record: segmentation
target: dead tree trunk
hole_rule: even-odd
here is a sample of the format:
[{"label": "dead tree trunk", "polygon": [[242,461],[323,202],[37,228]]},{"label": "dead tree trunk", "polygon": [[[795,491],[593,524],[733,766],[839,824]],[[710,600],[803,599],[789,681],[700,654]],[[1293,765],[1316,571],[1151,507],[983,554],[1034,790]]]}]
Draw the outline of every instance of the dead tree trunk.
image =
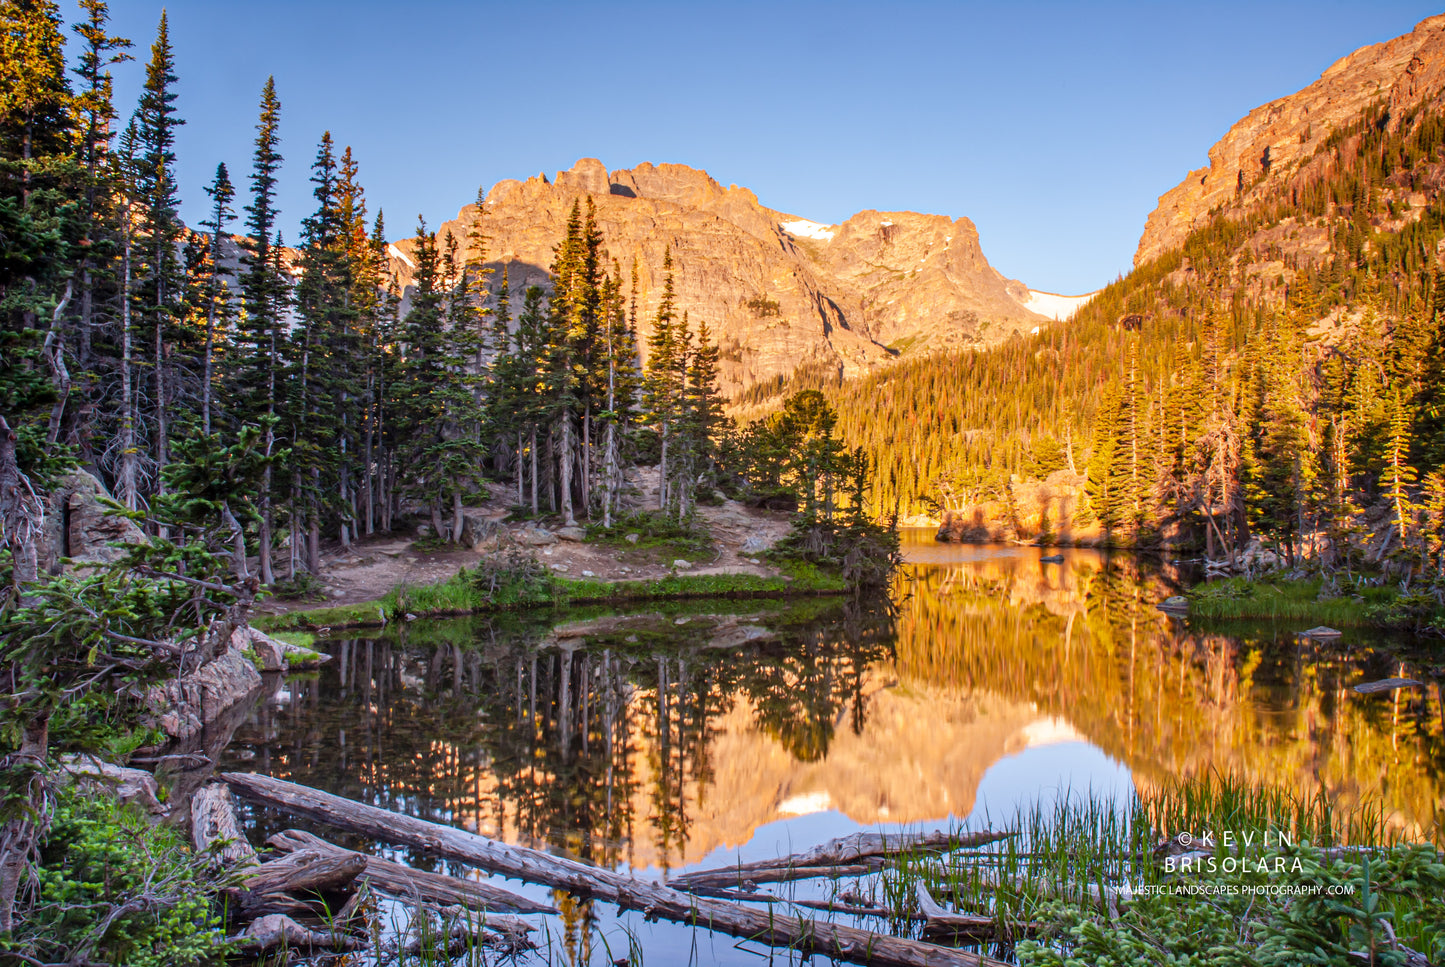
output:
[{"label": "dead tree trunk", "polygon": [[508,845],[454,828],[407,817],[293,783],[253,774],[227,773],[221,776],[238,794],[249,800],[389,842],[416,847],[499,874],[548,885],[585,897],[593,897],[657,917],[714,930],[767,944],[859,963],[917,967],[1005,967],[1004,962],[978,954],[809,919],[779,917],[775,912],[694,896],[666,887],[528,848]]}]

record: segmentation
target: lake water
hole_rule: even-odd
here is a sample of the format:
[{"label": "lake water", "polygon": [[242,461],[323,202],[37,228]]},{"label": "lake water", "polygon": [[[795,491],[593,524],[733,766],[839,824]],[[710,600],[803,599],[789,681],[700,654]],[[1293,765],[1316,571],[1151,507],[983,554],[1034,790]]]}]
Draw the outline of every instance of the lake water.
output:
[{"label": "lake water", "polygon": [[[1004,826],[1016,809],[1074,794],[1124,799],[1212,769],[1331,798],[1337,809],[1378,808],[1390,826],[1409,839],[1436,838],[1442,813],[1445,715],[1436,686],[1363,696],[1352,685],[1398,674],[1433,680],[1424,645],[1360,633],[1324,650],[1297,642],[1292,626],[1196,630],[1152,607],[1189,582],[1177,569],[1131,556],[1063,549],[1063,564],[1042,564],[1039,548],[935,544],[929,532],[905,532],[906,564],[891,599],[688,602],[621,615],[598,611],[543,617],[415,622],[381,637],[324,640],[334,660],[317,673],[280,680],[237,731],[221,766],[293,780],[400,812],[649,876],[784,855],[856,830]],[[569,904],[545,925],[541,962],[609,964],[640,944],[646,963],[757,963],[767,950],[674,925],[644,923],[605,904]],[[427,868],[462,869],[315,828],[321,835]],[[249,813],[254,842],[297,821],[259,810]],[[501,882],[516,892],[557,900],[548,889]]]}]

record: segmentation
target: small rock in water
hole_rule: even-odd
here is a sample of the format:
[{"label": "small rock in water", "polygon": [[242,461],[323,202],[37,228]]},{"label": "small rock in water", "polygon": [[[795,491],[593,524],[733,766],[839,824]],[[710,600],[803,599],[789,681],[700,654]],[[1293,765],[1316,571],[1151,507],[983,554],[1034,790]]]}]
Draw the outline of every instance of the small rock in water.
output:
[{"label": "small rock in water", "polygon": [[585,577],[595,577],[595,572],[588,570],[584,570],[580,573]]},{"label": "small rock in water", "polygon": [[1342,632],[1327,626],[1317,626],[1306,631],[1299,633],[1298,637],[1320,640],[1338,638],[1342,637]]},{"label": "small rock in water", "polygon": [[688,569],[692,566],[691,562],[684,559],[675,559],[673,563],[673,567],[679,569]]},{"label": "small rock in water", "polygon": [[1188,611],[1188,599],[1183,596],[1176,595],[1168,598],[1156,605],[1157,609],[1168,612],[1177,612],[1182,613]]},{"label": "small rock in water", "polygon": [[1059,554],[1054,554],[1041,557],[1040,560],[1041,563],[1048,563],[1059,564],[1063,563],[1064,559],[1063,555]]},{"label": "small rock in water", "polygon": [[412,613],[408,613],[404,616],[406,621],[410,622],[416,620],[418,616]]},{"label": "small rock in water", "polygon": [[636,533],[628,533],[624,538],[628,543],[637,544],[640,539],[640,534]]}]

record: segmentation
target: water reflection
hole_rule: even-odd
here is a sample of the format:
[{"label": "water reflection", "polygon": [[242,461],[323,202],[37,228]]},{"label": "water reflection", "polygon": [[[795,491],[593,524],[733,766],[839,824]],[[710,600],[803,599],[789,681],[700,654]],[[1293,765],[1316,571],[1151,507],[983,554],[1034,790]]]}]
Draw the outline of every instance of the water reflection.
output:
[{"label": "water reflection", "polygon": [[[829,599],[666,609],[634,616],[589,615],[557,630],[486,621],[417,622],[388,637],[328,642],[336,660],[312,677],[293,676],[256,709],[229,749],[227,767],[256,769],[418,816],[616,866],[665,871],[741,853],[751,858],[799,849],[860,826],[929,824],[988,813],[996,817],[1064,786],[1130,792],[1212,768],[1329,795],[1342,809],[1377,804],[1395,829],[1411,837],[1434,834],[1439,817],[1444,713],[1435,690],[1360,697],[1349,688],[1360,680],[1421,670],[1404,643],[1352,636],[1330,653],[1307,649],[1285,628],[1206,632],[1181,626],[1153,608],[1188,576],[1129,557],[1066,550],[1063,564],[1043,564],[1036,548],[943,547],[911,538],[910,559],[891,602]],[[291,820],[260,814],[258,834]],[[587,921],[590,908],[578,904],[568,923]]]}]

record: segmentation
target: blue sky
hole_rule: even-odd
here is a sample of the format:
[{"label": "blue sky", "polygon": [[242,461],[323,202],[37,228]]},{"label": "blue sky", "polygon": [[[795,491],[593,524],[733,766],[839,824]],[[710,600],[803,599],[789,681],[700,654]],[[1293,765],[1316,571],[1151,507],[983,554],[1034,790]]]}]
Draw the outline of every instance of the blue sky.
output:
[{"label": "blue sky", "polygon": [[[307,170],[324,129],[355,149],[371,205],[384,207],[391,236],[411,234],[418,212],[435,225],[496,181],[570,167],[578,157],[595,156],[611,168],[672,161],[704,168],[721,182],[748,186],[768,206],[821,222],[837,222],[862,209],[911,210],[972,218],[991,264],[1036,288],[1073,294],[1097,288],[1128,268],[1147,214],[1161,194],[1206,161],[1207,148],[1250,108],[1308,85],[1340,55],[1408,31],[1440,8],[1414,0],[1186,3],[813,3],[795,2],[659,3],[321,2],[257,0],[115,0],[112,26],[136,42],[137,61],[145,62],[162,6],[168,7],[179,78],[179,168],[185,217],[195,223],[207,201],[201,187],[224,160],[244,195],[260,88],[273,73],[283,105],[282,223],[289,241],[311,206]],[[117,69],[117,100],[123,116],[131,110],[143,77],[139,63]]]}]

